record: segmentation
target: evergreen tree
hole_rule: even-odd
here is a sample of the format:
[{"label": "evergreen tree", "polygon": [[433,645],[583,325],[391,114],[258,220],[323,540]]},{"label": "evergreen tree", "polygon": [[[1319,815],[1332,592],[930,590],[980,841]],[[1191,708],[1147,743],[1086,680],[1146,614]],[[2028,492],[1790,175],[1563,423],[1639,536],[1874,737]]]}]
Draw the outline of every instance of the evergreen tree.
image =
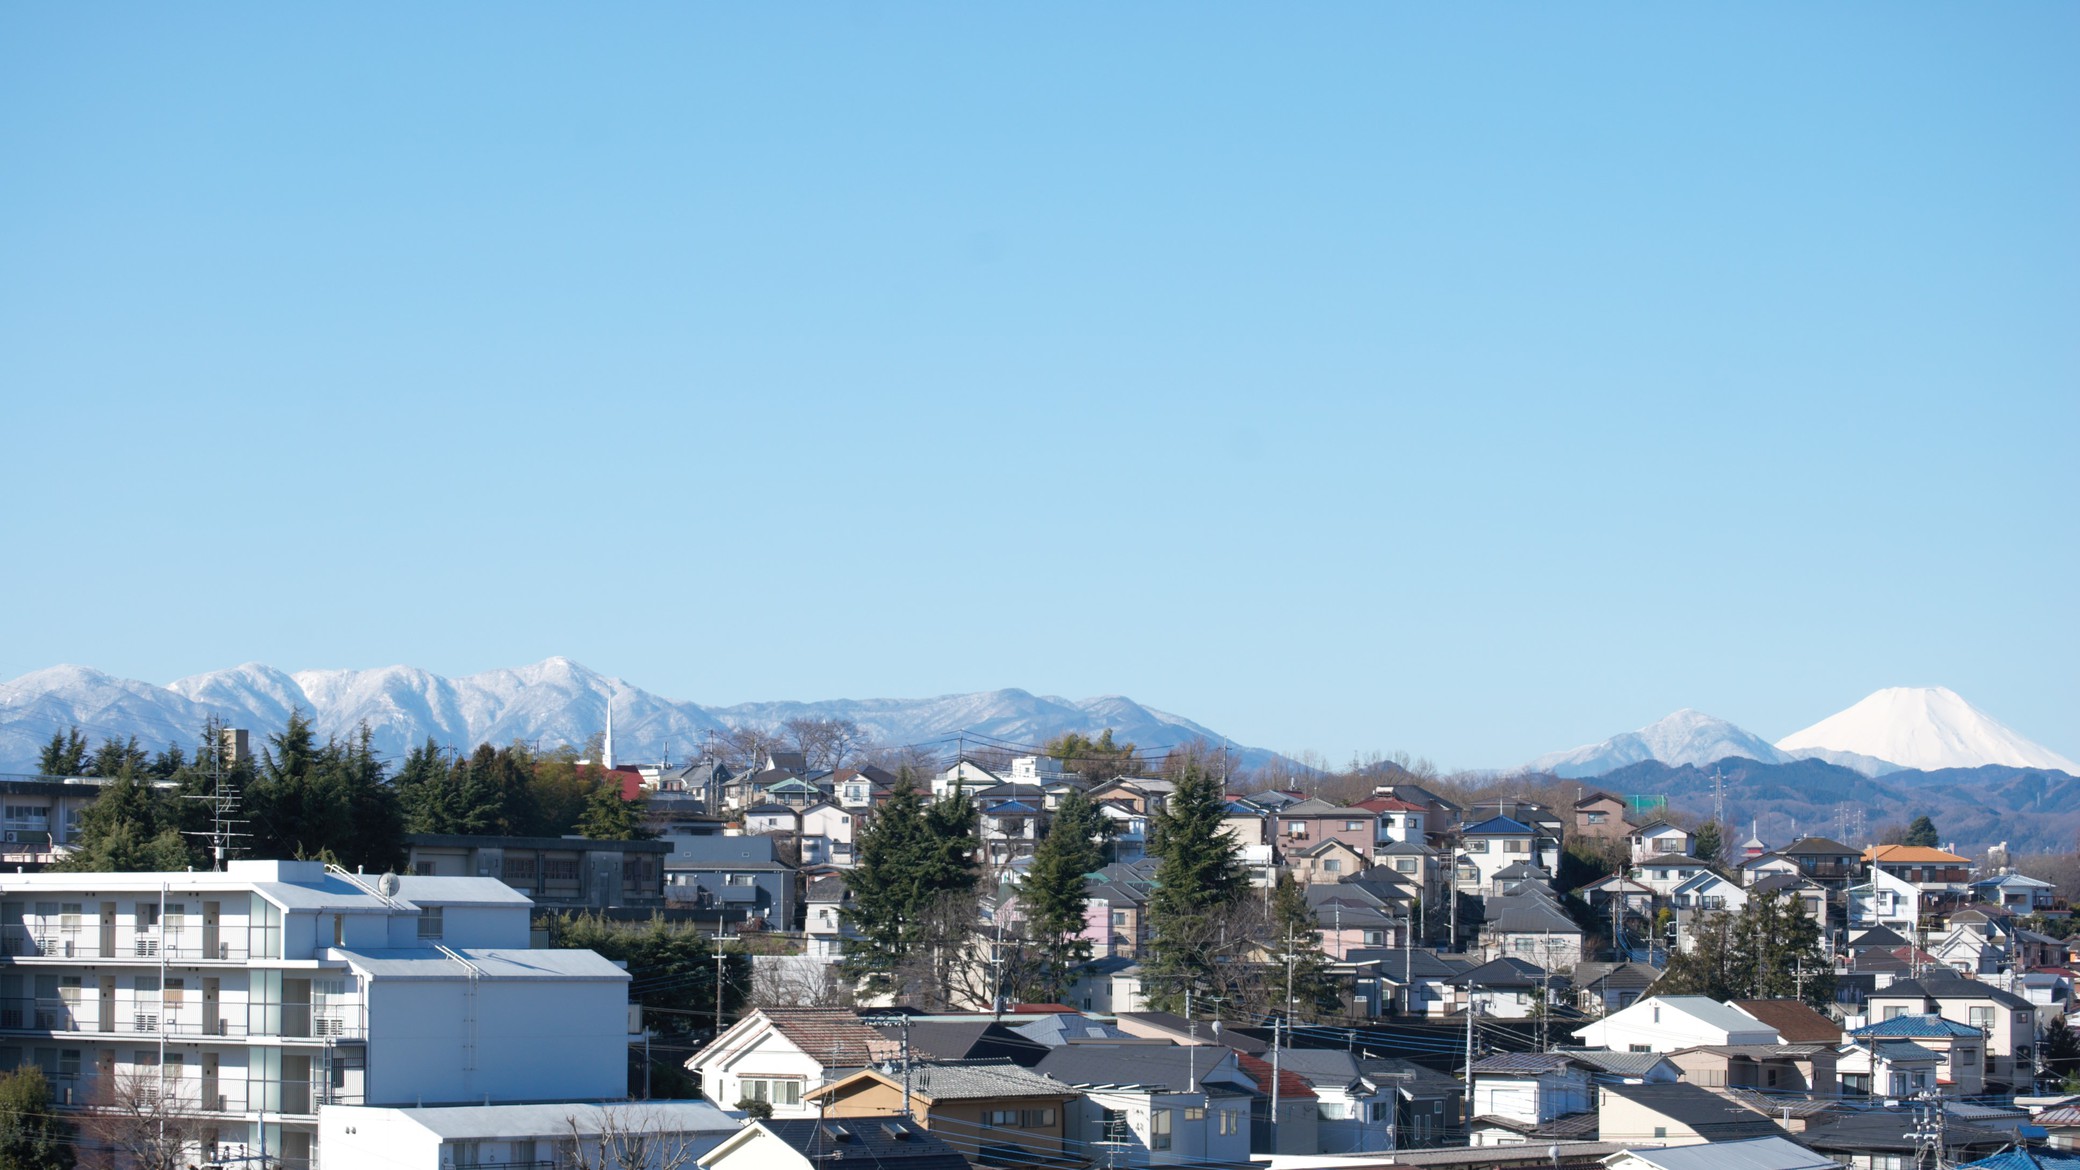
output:
[{"label": "evergreen tree", "polygon": [[2052,1076],[2062,1081],[2067,1081],[2080,1076],[2080,1038],[2070,1028],[2063,1014],[2053,1016],[2042,1037],[2041,1046],[2045,1070]]},{"label": "evergreen tree", "polygon": [[75,726],[67,732],[54,732],[51,739],[39,753],[38,773],[45,776],[79,776],[85,774],[88,744],[81,730]]},{"label": "evergreen tree", "polygon": [[1903,839],[1903,844],[1910,846],[1937,847],[1939,840],[1937,828],[1927,814],[1917,816],[1909,825]]},{"label": "evergreen tree", "polygon": [[973,928],[954,907],[973,901],[977,878],[974,804],[958,786],[948,797],[924,806],[907,769],[901,773],[888,803],[878,810],[856,844],[856,864],[845,878],[854,900],[846,918],[863,937],[848,947],[843,969],[873,995],[894,991],[899,973],[920,947],[938,954],[951,953],[955,930]]},{"label": "evergreen tree", "polygon": [[71,1170],[75,1163],[71,1128],[57,1118],[50,1083],[39,1065],[25,1063],[17,1070],[0,1075],[0,1166],[12,1170]]},{"label": "evergreen tree", "polygon": [[1101,855],[1093,837],[1093,822],[1103,819],[1085,797],[1073,792],[1063,798],[1052,819],[1047,833],[1036,847],[1031,864],[1019,886],[1019,900],[1041,956],[1037,982],[1042,1000],[1060,1002],[1071,981],[1071,968],[1090,959],[1091,941],[1082,934],[1086,927],[1086,876],[1100,867]]},{"label": "evergreen tree", "polygon": [[1115,743],[1113,730],[1107,727],[1096,740],[1074,732],[1065,733],[1048,741],[1043,748],[1044,754],[1062,763],[1065,770],[1079,774],[1088,781],[1097,782],[1116,776],[1141,774],[1147,769],[1134,743]]},{"label": "evergreen tree", "polygon": [[54,868],[78,872],[139,872],[183,869],[191,863],[188,842],[181,836],[169,796],[135,774],[124,774],[104,785],[96,799],[81,812],[79,841],[75,850]]},{"label": "evergreen tree", "polygon": [[1304,887],[1289,873],[1281,873],[1272,895],[1269,919],[1271,938],[1267,940],[1269,951],[1280,959],[1280,968],[1271,974],[1280,981],[1274,989],[1274,1000],[1281,1015],[1286,1014],[1288,964],[1290,968],[1290,1020],[1309,1021],[1339,1013],[1342,1006],[1338,988],[1329,971],[1330,958],[1321,948],[1319,923],[1306,898]]},{"label": "evergreen tree", "polygon": [[600,774],[576,827],[579,835],[596,840],[635,840],[652,836],[643,827],[643,801],[639,798],[633,802],[624,798],[618,776],[595,769]]},{"label": "evergreen tree", "polygon": [[1822,949],[1820,926],[1806,913],[1802,900],[1786,896],[1751,896],[1736,915],[1724,912],[1707,915],[1693,924],[1689,950],[1677,949],[1653,989],[1656,994],[1699,994],[1722,1000],[1737,998],[1799,998],[1819,1009],[1832,1003],[1835,983],[1832,967]]},{"label": "evergreen tree", "polygon": [[112,777],[126,773],[143,774],[149,769],[150,756],[141,746],[134,734],[125,741],[106,738],[86,762],[86,774],[95,777]]},{"label": "evergreen tree", "polygon": [[1226,797],[1218,776],[1195,764],[1181,771],[1165,809],[1154,818],[1152,848],[1159,856],[1155,888],[1147,905],[1152,934],[1146,967],[1149,1002],[1157,1010],[1172,1010],[1184,1003],[1186,988],[1206,987],[1216,982],[1214,966],[1232,956],[1216,955],[1226,914],[1248,886],[1236,839],[1221,830]]},{"label": "evergreen tree", "polygon": [[373,751],[371,730],[364,724],[349,741],[333,739],[319,746],[310,719],[293,709],[285,729],[270,738],[257,777],[244,793],[244,803],[253,827],[252,852],[268,857],[326,860],[343,866],[388,869],[402,864],[404,819],[396,794],[385,781],[385,766]]},{"label": "evergreen tree", "polygon": [[1725,843],[1721,826],[1716,821],[1708,820],[1700,825],[1694,836],[1691,855],[1715,867],[1722,865],[1725,860]]}]

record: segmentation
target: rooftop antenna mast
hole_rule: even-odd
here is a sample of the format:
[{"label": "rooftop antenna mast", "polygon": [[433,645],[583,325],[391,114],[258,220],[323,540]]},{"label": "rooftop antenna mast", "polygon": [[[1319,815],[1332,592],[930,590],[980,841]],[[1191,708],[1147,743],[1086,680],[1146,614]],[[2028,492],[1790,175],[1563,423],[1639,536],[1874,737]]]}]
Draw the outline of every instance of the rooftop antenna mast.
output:
[{"label": "rooftop antenna mast", "polygon": [[220,719],[213,716],[206,725],[205,734],[211,765],[211,787],[209,793],[183,794],[182,799],[203,802],[211,814],[211,827],[207,830],[183,830],[181,835],[202,838],[209,842],[212,870],[220,872],[225,870],[236,840],[252,836],[237,827],[249,823],[236,815],[240,810],[240,795],[234,775],[227,774],[226,756],[238,752],[245,734],[242,730],[224,727]]}]

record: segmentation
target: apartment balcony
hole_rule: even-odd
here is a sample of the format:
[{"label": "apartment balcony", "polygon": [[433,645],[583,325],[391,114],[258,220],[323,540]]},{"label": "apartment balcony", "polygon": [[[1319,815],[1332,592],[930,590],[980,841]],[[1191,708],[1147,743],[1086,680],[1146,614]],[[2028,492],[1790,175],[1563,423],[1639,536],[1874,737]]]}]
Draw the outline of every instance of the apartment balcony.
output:
[{"label": "apartment balcony", "polygon": [[103,1000],[87,988],[79,998],[0,998],[0,1034],[21,1033],[99,1037],[148,1037],[250,1039],[300,1041],[361,1040],[367,1036],[359,1004],[228,1004],[209,1012],[195,999],[162,1003],[127,999]]},{"label": "apartment balcony", "polygon": [[9,927],[0,930],[0,959],[102,960],[133,963],[137,962],[224,963],[242,964],[254,958],[280,958],[279,930],[274,927],[217,931],[194,930],[161,932],[95,930],[90,926],[81,929]]}]

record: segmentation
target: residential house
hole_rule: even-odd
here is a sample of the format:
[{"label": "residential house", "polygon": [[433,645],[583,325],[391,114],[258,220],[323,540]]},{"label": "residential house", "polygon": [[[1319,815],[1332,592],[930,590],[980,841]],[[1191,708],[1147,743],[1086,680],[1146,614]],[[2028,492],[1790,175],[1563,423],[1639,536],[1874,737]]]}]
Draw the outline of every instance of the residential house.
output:
[{"label": "residential house", "polygon": [[1622,840],[1629,836],[1630,828],[1626,818],[1630,806],[1620,797],[1600,790],[1589,792],[1578,798],[1574,807],[1574,831],[1577,836],[1602,840]]},{"label": "residential house", "polygon": [[800,819],[800,810],[793,806],[777,803],[760,803],[745,809],[743,814],[744,830],[747,835],[775,835],[791,837],[799,831]]},{"label": "residential house", "polygon": [[1587,904],[1599,922],[1623,921],[1627,928],[1645,932],[1651,930],[1660,895],[1655,889],[1621,874],[1610,874],[1576,890],[1576,896]]},{"label": "residential house", "polygon": [[1878,1021],[1848,1030],[1847,1037],[1853,1043],[1869,1044],[1886,1040],[1909,1040],[1933,1053],[1937,1059],[1936,1085],[1956,1095],[1975,1096],[1986,1090],[1987,1038],[1983,1030],[1933,1013],[1889,1016]]},{"label": "residential house", "polygon": [[1372,789],[1374,797],[1391,797],[1423,808],[1423,828],[1429,839],[1422,841],[1432,849],[1441,849],[1454,825],[1467,819],[1462,808],[1421,785],[1378,785]]},{"label": "residential house", "polygon": [[1042,834],[1044,812],[1037,802],[1005,801],[982,808],[979,820],[979,834],[985,856],[991,864],[1002,865],[1015,859],[1032,855]]},{"label": "residential house", "polygon": [[1314,884],[1304,887],[1305,895],[1318,927],[1318,937],[1323,951],[1338,962],[1347,961],[1352,949],[1405,944],[1408,927],[1407,908],[1388,904],[1362,886],[1349,883]]},{"label": "residential house", "polygon": [[801,776],[793,776],[766,786],[760,794],[762,803],[782,805],[801,810],[828,798],[830,794],[822,784]]},{"label": "residential house", "polygon": [[1967,888],[1974,901],[1996,904],[2020,916],[2055,910],[2058,903],[2056,888],[2052,883],[2018,873],[2010,872],[1972,882]]},{"label": "residential house", "polygon": [[1803,1044],[1699,1046],[1675,1051],[1668,1056],[1681,1070],[1684,1081],[1709,1088],[1748,1088],[1770,1093],[1797,1093],[1828,1098],[1837,1092],[1837,1054],[1834,1045],[1822,1043]]},{"label": "residential house", "polygon": [[1363,872],[1369,865],[1369,856],[1339,838],[1330,837],[1308,846],[1290,845],[1286,854],[1287,864],[1295,879],[1305,884],[1337,883]]},{"label": "residential house", "polygon": [[1632,880],[1653,890],[1659,899],[1672,899],[1676,890],[1685,883],[1711,871],[1710,866],[1700,860],[1677,854],[1659,856],[1633,869],[1630,875]]},{"label": "residential house", "polygon": [[1152,816],[1162,811],[1169,796],[1176,790],[1173,782],[1159,778],[1121,776],[1098,784],[1089,789],[1086,795],[1094,803],[1105,801],[1118,801],[1144,815]]},{"label": "residential house", "polygon": [[853,894],[844,876],[832,874],[809,881],[805,893],[805,951],[809,957],[826,961],[834,961],[843,957],[849,944],[860,936],[847,917],[853,901]]},{"label": "residential house", "polygon": [[0,875],[0,1066],[39,1065],[62,1113],[117,1094],[146,1075],[179,1085],[178,1124],[199,1136],[180,1162],[246,1157],[263,1149],[290,1170],[312,1167],[321,1108],[334,1105],[494,1104],[617,1097],[625,1093],[629,974],[589,950],[529,950],[530,901],[493,877],[358,876],[316,861],[238,860],[221,872],[38,873]]},{"label": "residential house", "polygon": [[1565,1004],[1571,996],[1571,988],[1567,979],[1526,960],[1513,957],[1500,957],[1461,973],[1453,982],[1461,991],[1462,1002],[1478,1015],[1503,1019],[1534,1019],[1547,1004]]},{"label": "residential house", "polygon": [[1607,1049],[1585,1048],[1561,1048],[1556,1049],[1590,1068],[1593,1079],[1600,1083],[1654,1084],[1674,1084],[1682,1080],[1681,1071],[1667,1055],[1658,1053],[1614,1052]]},{"label": "residential house", "polygon": [[1674,914],[1674,925],[1679,947],[1687,952],[1695,950],[1698,925],[1705,919],[1720,913],[1738,913],[1748,900],[1749,892],[1735,882],[1714,871],[1706,870],[1675,886],[1668,899]]},{"label": "residential house", "polygon": [[700,1156],[738,1132],[741,1122],[706,1101],[661,1100],[422,1107],[385,1107],[332,1104],[319,1111],[317,1170],[358,1170],[367,1166],[400,1170],[453,1170],[456,1166],[537,1170],[573,1153],[582,1164],[598,1164],[639,1142],[648,1147],[657,1166]]},{"label": "residential house", "polygon": [[1384,852],[1386,847],[1393,844],[1425,845],[1427,840],[1428,809],[1426,805],[1394,798],[1376,796],[1360,802],[1356,806],[1376,813],[1379,817],[1378,837],[1375,844],[1374,853]]},{"label": "residential house", "polygon": [[1946,1062],[1937,1051],[1909,1039],[1882,1039],[1866,1038],[1837,1048],[1837,1074],[1844,1095],[1906,1099],[1935,1088]]},{"label": "residential house", "polygon": [[1779,1136],[1776,1121],[1752,1108],[1694,1084],[1607,1084],[1598,1085],[1598,1139],[1605,1142],[1635,1143],[1654,1142],[1679,1145]]},{"label": "residential house", "polygon": [[1764,852],[1742,858],[1739,863],[1740,880],[1746,886],[1763,877],[1779,874],[1797,876],[1803,876],[1805,871],[1797,862],[1780,852]]},{"label": "residential house", "polygon": [[957,786],[970,794],[1004,783],[1008,778],[976,762],[963,757],[954,764],[934,776],[931,785],[932,799],[942,799],[950,795]]},{"label": "residential house", "polygon": [[1234,840],[1238,847],[1247,848],[1270,844],[1269,820],[1265,811],[1243,800],[1236,799],[1227,801],[1222,817],[1220,831]]},{"label": "residential house", "polygon": [[916,1124],[979,1164],[1008,1166],[1065,1165],[1078,1160],[1064,1142],[1069,1106],[1080,1097],[1076,1090],[1050,1077],[1004,1059],[914,1063],[908,1074],[869,1066],[808,1093],[824,1120],[896,1118],[907,1114]]},{"label": "residential house", "polygon": [[753,1009],[684,1062],[699,1080],[703,1097],[724,1109],[735,1109],[744,1101],[766,1102],[776,1118],[814,1118],[818,1104],[807,1094],[836,1077],[899,1055],[901,1046],[865,1024],[852,1011],[835,1008]]},{"label": "residential house", "polygon": [[1270,1046],[1265,1042],[1227,1028],[1216,1030],[1210,1021],[1197,1020],[1173,1013],[1142,1010],[1116,1012],[1115,1025],[1138,1040],[1154,1040],[1182,1046],[1216,1046],[1254,1055],[1268,1052]]},{"label": "residential house", "polygon": [[799,820],[801,865],[806,866],[828,865],[839,868],[850,868],[854,863],[854,846],[860,813],[824,799],[801,809]]},{"label": "residential house", "polygon": [[1037,1064],[1049,1050],[1047,1045],[1018,1032],[993,1014],[969,1013],[922,1014],[908,1013],[909,1024],[876,1022],[873,1026],[893,1044],[901,1045],[906,1035],[912,1058],[944,1061],[1009,1060],[1026,1068]]},{"label": "residential house", "polygon": [[1888,928],[1908,939],[1917,938],[1920,934],[1923,906],[1922,892],[1915,885],[1891,871],[1873,870],[1868,880],[1849,886],[1846,891],[1848,925],[1851,929]]},{"label": "residential house", "polygon": [[1113,828],[1106,847],[1117,862],[1136,862],[1146,857],[1149,840],[1149,816],[1127,801],[1115,799],[1098,801],[1095,806]]},{"label": "residential house", "polygon": [[867,1166],[882,1170],[970,1170],[970,1163],[960,1147],[930,1132],[921,1125],[898,1118],[866,1119],[776,1119],[751,1121],[698,1160],[700,1170],[827,1170],[839,1166]]},{"label": "residential house", "polygon": [[1537,892],[1549,896],[1553,894],[1552,875],[1542,868],[1524,861],[1519,861],[1494,872],[1490,877],[1490,885],[1484,894],[1491,897],[1511,895],[1522,892]]},{"label": "residential house", "polygon": [[712,917],[722,927],[764,922],[770,929],[791,929],[795,908],[794,870],[777,860],[773,836],[698,836],[674,835],[664,838],[672,847],[664,859],[666,897],[672,904],[693,909],[700,920]]},{"label": "residential house", "polygon": [[1376,868],[1388,869],[1399,878],[1424,891],[1441,891],[1445,877],[1437,852],[1425,844],[1414,842],[1395,842],[1375,849]]},{"label": "residential house", "polygon": [[1479,822],[1465,825],[1459,830],[1460,853],[1476,872],[1473,884],[1477,891],[1488,888],[1497,872],[1516,862],[1529,862],[1551,873],[1558,872],[1559,850],[1558,839],[1513,818],[1495,816]]},{"label": "residential house", "polygon": [[1824,935],[1830,930],[1833,920],[1830,913],[1832,902],[1829,891],[1818,883],[1802,876],[1788,875],[1767,875],[1745,887],[1750,897],[1762,897],[1795,901],[1807,918],[1820,927]]},{"label": "residential house", "polygon": [[1316,797],[1277,810],[1273,818],[1276,826],[1273,842],[1288,858],[1325,840],[1340,840],[1368,860],[1377,846],[1384,814],[1366,808],[1337,806]]},{"label": "residential house", "polygon": [[1028,755],[1012,758],[1006,779],[1013,783],[1035,784],[1043,787],[1064,784],[1073,784],[1079,791],[1083,786],[1078,775],[1063,769],[1062,761],[1047,756]]},{"label": "residential house", "polygon": [[1318,1113],[1319,1151],[1327,1154],[1433,1147],[1442,1143],[1458,1122],[1463,1088],[1458,1080],[1405,1060],[1368,1058],[1343,1049],[1281,1049],[1280,1068],[1305,1080],[1313,1091]]},{"label": "residential house", "polygon": [[1860,852],[1838,842],[1822,837],[1804,837],[1779,851],[1796,866],[1804,876],[1832,890],[1841,891],[1857,880],[1863,872]]},{"label": "residential house", "polygon": [[1665,821],[1655,821],[1636,829],[1627,836],[1632,865],[1641,866],[1665,859],[1691,856],[1695,843],[1695,833]]},{"label": "residential house", "polygon": [[1103,867],[1086,880],[1086,937],[1092,941],[1094,957],[1136,956],[1147,939],[1146,906],[1154,887],[1154,863],[1151,858],[1134,862],[1114,862]]},{"label": "residential house", "polygon": [[1067,1143],[1113,1165],[1138,1167],[1220,1162],[1247,1163],[1251,1152],[1251,1108],[1258,1091],[1257,1080],[1241,1069],[1235,1051],[1212,1046],[1070,1045],[1054,1049],[1036,1070],[1080,1090],[1083,1098],[1068,1105]]},{"label": "residential house", "polygon": [[429,876],[478,876],[498,879],[543,909],[655,908],[664,906],[664,860],[672,846],[657,840],[603,840],[472,835],[414,834],[406,837],[410,873]]},{"label": "residential house", "polygon": [[1596,1101],[1591,1067],[1565,1053],[1519,1053],[1490,1056],[1471,1064],[1472,1089],[1469,1102],[1469,1145],[1478,1147],[1522,1144],[1544,1127],[1565,1118],[1590,1117]]},{"label": "residential house", "polygon": [[1885,872],[1906,881],[1925,895],[1944,896],[1962,896],[1970,882],[1970,859],[1933,847],[1901,845],[1876,845],[1865,851],[1863,858],[1873,872]]},{"label": "residential house", "polygon": [[1700,995],[1651,996],[1573,1031],[1584,1045],[1621,1051],[1669,1053],[1702,1045],[1780,1044],[1783,1040],[1773,1028],[1742,1011]]},{"label": "residential house", "polygon": [[1462,993],[1456,983],[1458,977],[1480,963],[1471,956],[1438,954],[1429,950],[1405,948],[1355,948],[1346,952],[1346,962],[1376,962],[1378,973],[1401,1013],[1422,1016],[1447,1015],[1462,1009]]},{"label": "residential house", "polygon": [[1984,1033],[1984,1079],[2002,1087],[2028,1089],[2033,1078],[2038,1030],[2035,1006],[2026,999],[1982,981],[1944,976],[1927,976],[1919,980],[1898,980],[1873,992],[1865,1003],[1869,1020],[1880,1022],[1897,1017],[1933,1013]]},{"label": "residential house", "polygon": [[1626,961],[1607,962],[1593,961],[1578,963],[1571,975],[1577,1008],[1592,1015],[1604,1015],[1626,1008],[1641,998],[1659,977],[1661,972],[1648,964]]},{"label": "residential house", "polygon": [[1253,1080],[1256,1091],[1251,1103],[1251,1153],[1256,1154],[1314,1155],[1322,1151],[1319,1134],[1320,1112],[1319,1098],[1309,1082],[1292,1070],[1276,1069],[1262,1057],[1236,1050],[1237,1067]]},{"label": "residential house", "polygon": [[1510,957],[1528,961],[1548,970],[1569,973],[1584,957],[1585,936],[1581,928],[1561,909],[1554,897],[1535,890],[1524,890],[1516,894],[1486,898],[1478,933],[1478,950],[1483,959]]}]

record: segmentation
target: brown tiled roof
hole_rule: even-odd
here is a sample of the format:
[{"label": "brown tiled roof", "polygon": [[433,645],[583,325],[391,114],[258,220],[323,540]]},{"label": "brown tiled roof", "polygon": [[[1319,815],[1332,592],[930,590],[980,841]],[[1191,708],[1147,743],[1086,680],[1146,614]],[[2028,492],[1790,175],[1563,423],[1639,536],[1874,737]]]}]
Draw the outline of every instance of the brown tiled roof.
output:
[{"label": "brown tiled roof", "polygon": [[1777,1031],[1787,1044],[1835,1044],[1841,1041],[1841,1028],[1831,1020],[1801,1001],[1789,999],[1736,1000],[1733,1005]]},{"label": "brown tiled roof", "polygon": [[778,1031],[806,1054],[828,1067],[861,1067],[895,1055],[899,1046],[865,1024],[850,1010],[830,1008],[797,1008],[766,1011],[767,1018]]},{"label": "brown tiled roof", "polygon": [[[1270,1095],[1274,1073],[1270,1063],[1255,1056],[1238,1051],[1236,1055],[1241,1070],[1256,1082],[1260,1093]],[[1280,1097],[1286,1100],[1313,1099],[1318,1096],[1312,1086],[1297,1074],[1282,1067],[1276,1074]]]}]

